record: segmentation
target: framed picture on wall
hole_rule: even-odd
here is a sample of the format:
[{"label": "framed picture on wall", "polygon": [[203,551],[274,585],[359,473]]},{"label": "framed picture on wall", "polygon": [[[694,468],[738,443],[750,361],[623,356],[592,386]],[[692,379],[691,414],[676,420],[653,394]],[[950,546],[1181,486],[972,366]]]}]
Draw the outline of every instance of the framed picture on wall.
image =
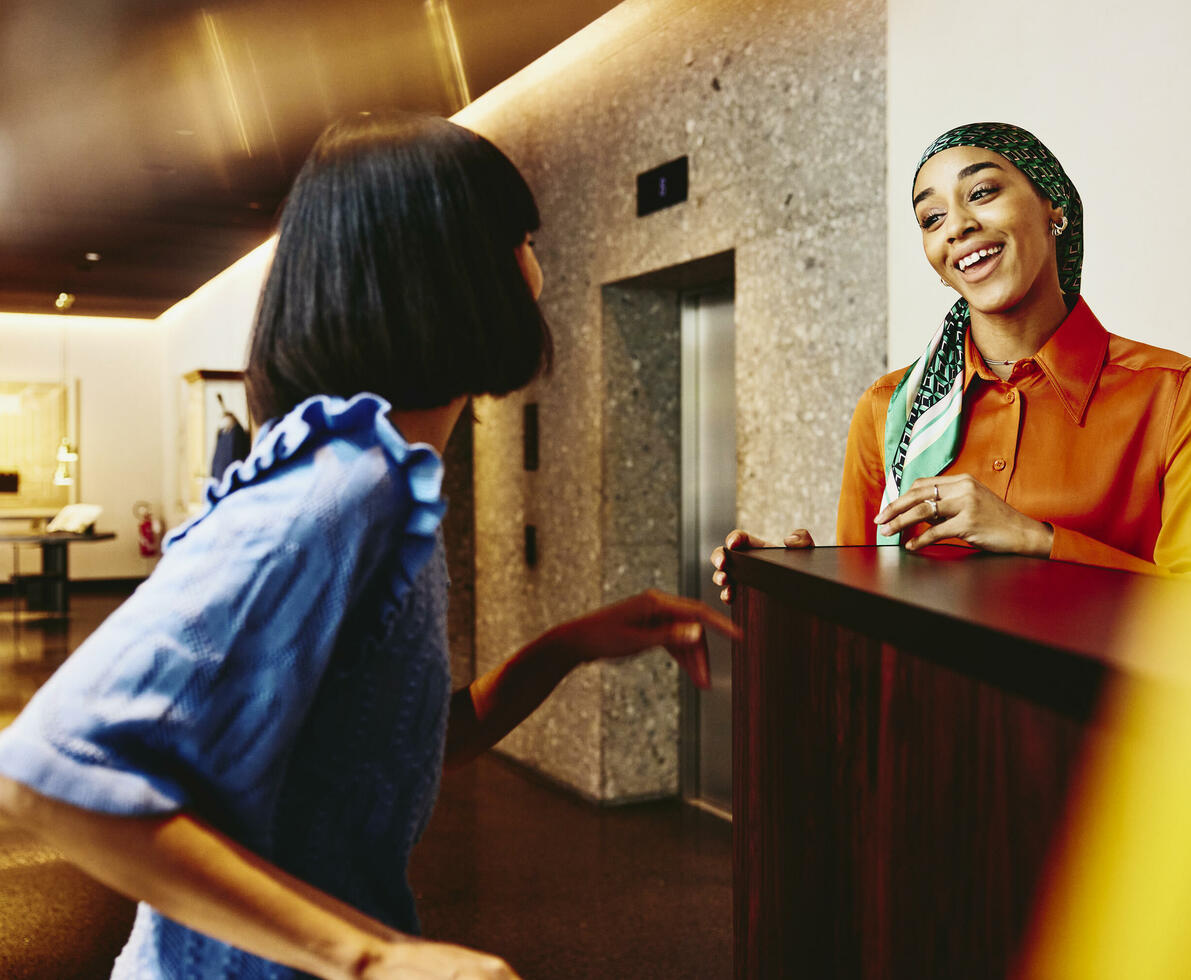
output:
[{"label": "framed picture on wall", "polygon": [[179,507],[190,517],[201,509],[207,487],[212,479],[211,467],[217,441],[230,415],[247,431],[250,425],[243,371],[198,369],[184,374],[182,381],[182,410],[179,415],[182,428],[179,441]]},{"label": "framed picture on wall", "polygon": [[53,517],[62,507],[78,501],[81,479],[82,455],[79,451],[77,434],[78,392],[77,381],[36,381],[0,380],[0,516],[43,518]]}]

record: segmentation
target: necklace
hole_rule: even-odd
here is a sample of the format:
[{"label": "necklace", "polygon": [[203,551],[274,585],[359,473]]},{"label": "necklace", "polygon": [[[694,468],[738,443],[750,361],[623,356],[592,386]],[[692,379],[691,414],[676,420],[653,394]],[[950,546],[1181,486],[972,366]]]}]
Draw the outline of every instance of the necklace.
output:
[{"label": "necklace", "polygon": [[980,355],[987,365],[991,366],[995,365],[1000,366],[1009,366],[1017,363],[1017,359],[1011,360],[997,360],[991,359],[980,350]]}]

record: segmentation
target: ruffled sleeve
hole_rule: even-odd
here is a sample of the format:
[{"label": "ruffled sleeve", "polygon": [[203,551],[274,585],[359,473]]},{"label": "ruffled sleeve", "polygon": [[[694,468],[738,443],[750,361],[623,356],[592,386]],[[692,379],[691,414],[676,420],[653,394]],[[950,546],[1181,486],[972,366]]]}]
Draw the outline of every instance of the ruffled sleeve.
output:
[{"label": "ruffled sleeve", "polygon": [[320,396],[307,399],[280,420],[272,420],[263,427],[248,457],[229,466],[219,483],[212,483],[207,489],[204,509],[193,519],[167,535],[164,544],[167,549],[210,515],[218,502],[237,490],[261,481],[287,461],[298,458],[319,444],[337,436],[357,438],[362,431],[368,434],[399,469],[403,470],[408,486],[411,506],[406,525],[406,532],[432,539],[446,507],[441,500],[442,464],[434,450],[425,444],[409,445],[389,422],[390,403],[378,396],[362,393],[349,400]]},{"label": "ruffled sleeve", "polygon": [[191,807],[248,842],[270,808],[296,734],[312,702],[344,618],[364,589],[389,588],[398,602],[432,552],[442,514],[441,463],[431,447],[407,444],[387,420],[388,404],[374,395],[349,399],[311,398],[264,432],[246,460],[229,468],[199,516],[173,534],[156,572],[65,663],[0,739],[0,772],[55,798],[89,809],[134,816]]}]

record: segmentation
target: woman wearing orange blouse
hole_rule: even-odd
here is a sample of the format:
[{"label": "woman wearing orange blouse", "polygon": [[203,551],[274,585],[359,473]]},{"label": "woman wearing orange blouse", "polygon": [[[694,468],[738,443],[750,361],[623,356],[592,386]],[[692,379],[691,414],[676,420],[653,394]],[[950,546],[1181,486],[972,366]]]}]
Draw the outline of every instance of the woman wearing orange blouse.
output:
[{"label": "woman wearing orange blouse", "polygon": [[[836,536],[840,545],[899,543],[912,552],[942,540],[991,551],[1039,556],[1136,571],[1191,573],[1191,358],[1108,334],[1080,295],[1083,204],[1058,160],[1030,133],[1008,124],[982,123],[955,128],[931,143],[919,164],[911,195],[926,257],[941,280],[961,293],[921,357],[910,367],[879,378],[861,397],[849,429]],[[729,549],[765,545],[744,531],[732,531],[724,545]],[[726,601],[731,595],[721,547],[711,557]],[[803,528],[786,538],[786,547],[812,547],[811,534]]]}]

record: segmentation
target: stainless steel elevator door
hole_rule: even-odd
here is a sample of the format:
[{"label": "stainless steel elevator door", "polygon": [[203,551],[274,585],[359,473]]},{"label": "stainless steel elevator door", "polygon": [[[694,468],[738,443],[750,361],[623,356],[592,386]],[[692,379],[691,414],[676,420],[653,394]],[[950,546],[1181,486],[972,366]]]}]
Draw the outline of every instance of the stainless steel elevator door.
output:
[{"label": "stainless steel elevator door", "polygon": [[[724,611],[712,581],[709,555],[736,523],[736,407],[734,377],[734,300],[731,286],[685,293],[681,297],[681,463],[680,472],[682,561],[684,592]],[[714,633],[709,638],[712,680],[712,690],[698,693],[689,683],[684,692],[684,794],[726,814],[731,812],[731,650],[729,641]]]}]

